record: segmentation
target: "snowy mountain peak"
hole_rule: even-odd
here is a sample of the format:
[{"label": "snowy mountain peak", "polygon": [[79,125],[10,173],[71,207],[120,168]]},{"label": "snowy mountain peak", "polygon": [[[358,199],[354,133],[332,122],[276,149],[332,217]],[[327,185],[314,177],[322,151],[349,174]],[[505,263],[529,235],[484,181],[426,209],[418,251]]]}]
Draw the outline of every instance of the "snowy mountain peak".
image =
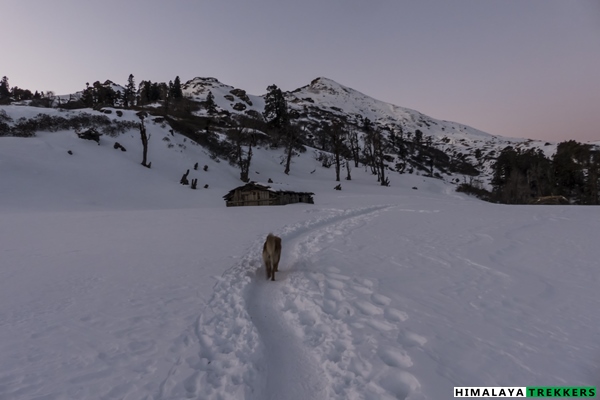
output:
[{"label": "snowy mountain peak", "polygon": [[188,86],[209,85],[222,85],[222,83],[217,79],[213,77],[196,77],[186,82],[184,85]]},{"label": "snowy mountain peak", "polygon": [[331,79],[323,77],[319,77],[312,80],[310,84],[290,92],[297,97],[306,99],[307,98],[320,102],[324,101],[329,102],[331,106],[344,109],[348,106],[355,104],[363,105],[377,100],[374,99],[358,91],[343,85]]},{"label": "snowy mountain peak", "polygon": [[351,89],[344,86],[331,79],[323,77],[320,77],[315,79],[311,82],[309,86],[312,90],[317,91],[326,91],[333,94],[350,93]]},{"label": "snowy mountain peak", "polygon": [[218,79],[211,77],[196,77],[182,84],[182,89],[184,94],[193,95],[207,94],[209,90],[211,90],[215,88],[230,87],[222,83]]}]

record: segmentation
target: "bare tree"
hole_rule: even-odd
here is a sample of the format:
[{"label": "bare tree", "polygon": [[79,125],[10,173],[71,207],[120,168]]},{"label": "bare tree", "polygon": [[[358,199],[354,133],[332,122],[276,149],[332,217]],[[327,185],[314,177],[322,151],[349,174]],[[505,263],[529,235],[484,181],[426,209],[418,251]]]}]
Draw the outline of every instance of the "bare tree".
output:
[{"label": "bare tree", "polygon": [[347,149],[345,145],[346,136],[346,132],[341,122],[336,120],[331,126],[327,125],[324,128],[326,134],[329,139],[329,143],[331,147],[331,150],[334,156],[336,176],[336,181],[340,181],[341,159]]},{"label": "bare tree", "polygon": [[[230,162],[240,168],[240,179],[244,182],[249,182],[249,170],[252,158],[252,147],[254,144],[254,135],[252,131],[244,126],[239,120],[226,134],[233,145],[233,152],[230,156]],[[245,151],[244,146],[248,146]]]},{"label": "bare tree", "polygon": [[362,150],[364,162],[365,162],[365,172],[368,166],[370,168],[373,175],[377,175],[377,170],[375,164],[375,158],[374,133],[371,129],[370,131],[365,132],[364,139],[364,146]]},{"label": "bare tree", "polygon": [[373,147],[374,165],[375,165],[378,177],[378,182],[383,186],[389,186],[389,179],[385,178],[384,149],[384,138],[381,129],[375,128],[373,135]]},{"label": "bare tree", "polygon": [[347,158],[345,161],[345,165],[347,173],[346,180],[351,180],[351,171],[350,162]]},{"label": "bare tree", "polygon": [[359,168],[359,162],[360,150],[357,130],[353,127],[348,127],[348,131],[347,133],[349,148],[354,164],[355,168]]},{"label": "bare tree", "polygon": [[143,147],[143,156],[142,163],[141,163],[144,167],[151,168],[151,163],[147,163],[147,157],[149,137],[146,132],[146,129],[144,123],[144,119],[146,115],[144,112],[137,113],[137,114],[141,121],[139,125],[141,139]]},{"label": "bare tree", "polygon": [[294,150],[301,146],[299,139],[300,139],[300,128],[296,126],[290,124],[285,128],[284,133],[283,139],[285,147],[286,155],[285,160],[285,168],[284,173],[289,174],[290,170],[291,160],[295,153]]}]

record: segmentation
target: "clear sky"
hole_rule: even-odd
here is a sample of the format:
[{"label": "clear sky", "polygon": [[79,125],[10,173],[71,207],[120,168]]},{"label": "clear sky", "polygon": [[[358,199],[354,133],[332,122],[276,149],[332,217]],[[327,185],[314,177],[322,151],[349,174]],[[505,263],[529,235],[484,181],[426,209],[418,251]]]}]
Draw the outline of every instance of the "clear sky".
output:
[{"label": "clear sky", "polygon": [[131,72],[136,80],[169,81],[179,75],[183,82],[198,76],[210,76],[256,95],[265,93],[268,85],[275,84],[284,90],[293,90],[322,75],[375,98],[425,113],[431,117],[460,122],[496,135],[554,140],[600,140],[600,0],[306,0],[298,1],[264,0],[100,0],[4,0],[0,9],[0,76],[7,75],[11,86],[67,94],[84,88],[86,82],[111,80],[124,85]]}]

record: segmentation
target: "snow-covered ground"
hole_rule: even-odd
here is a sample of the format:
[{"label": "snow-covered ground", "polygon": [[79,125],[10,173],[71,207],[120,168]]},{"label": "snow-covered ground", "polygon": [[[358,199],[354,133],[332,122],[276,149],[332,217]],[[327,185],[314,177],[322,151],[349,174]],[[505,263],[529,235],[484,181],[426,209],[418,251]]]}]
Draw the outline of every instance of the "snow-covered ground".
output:
[{"label": "snow-covered ground", "polygon": [[[143,399],[150,400],[201,399],[452,399],[454,386],[600,386],[600,245],[600,216],[595,207],[559,206],[506,206],[489,204],[455,193],[451,184],[414,175],[390,175],[390,188],[381,187],[361,168],[353,169],[353,181],[342,181],[343,191],[334,191],[334,170],[322,168],[309,153],[295,159],[290,177],[283,175],[278,153],[257,148],[251,169],[254,180],[279,182],[315,192],[315,205],[225,208],[222,196],[240,183],[236,169],[211,159],[200,147],[149,123],[151,169],[141,168],[141,143],[135,131],[96,143],[79,139],[73,132],[42,133],[35,138],[0,138],[0,399]],[[261,262],[262,243],[268,231],[283,237],[283,254],[276,282],[267,281]],[[177,183],[187,168],[199,180],[196,192]],[[127,153],[112,148],[115,140],[127,147]]]}]

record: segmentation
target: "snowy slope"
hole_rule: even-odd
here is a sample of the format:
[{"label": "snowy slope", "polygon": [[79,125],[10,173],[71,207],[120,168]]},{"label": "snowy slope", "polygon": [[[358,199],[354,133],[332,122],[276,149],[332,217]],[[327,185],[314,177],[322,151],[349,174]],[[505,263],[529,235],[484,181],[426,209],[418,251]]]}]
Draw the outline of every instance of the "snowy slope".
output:
[{"label": "snowy slope", "polygon": [[[332,117],[339,118],[360,131],[366,117],[387,134],[391,132],[409,142],[413,141],[417,131],[421,131],[423,139],[452,158],[465,160],[478,168],[481,174],[477,179],[482,184],[489,187],[492,163],[501,150],[508,146],[522,149],[539,148],[548,156],[552,156],[556,150],[557,143],[513,137],[498,136],[489,134],[464,124],[432,118],[417,111],[381,101],[325,77],[315,78],[309,85],[285,93],[289,108],[295,118],[295,123],[306,124],[309,132],[314,133],[322,122],[331,122]],[[264,109],[264,96],[249,95],[244,91],[219,82],[216,78],[203,78],[197,77],[182,85],[184,94],[193,100],[201,102],[205,101],[209,91],[213,93],[219,111],[234,115],[261,115]],[[441,176],[448,180],[465,180],[470,178],[441,172]],[[390,162],[390,169],[398,162],[406,161],[396,157],[396,161]],[[206,110],[202,109],[196,113],[205,116]]]},{"label": "snowy slope", "polygon": [[[264,98],[260,96],[247,94],[244,90],[238,89],[220,82],[214,78],[204,78],[198,77],[189,81],[182,85],[183,94],[195,101],[201,102],[206,101],[209,91],[213,94],[215,103],[219,109],[235,114],[244,114],[251,110],[262,114],[264,107]],[[237,110],[234,108],[236,104],[240,104],[244,110]],[[204,115],[206,110],[202,110],[199,114]]]},{"label": "snowy slope", "polygon": [[[385,131],[392,132],[408,141],[413,140],[417,131],[421,131],[424,141],[429,140],[432,145],[452,157],[461,158],[476,166],[481,173],[479,179],[485,186],[491,177],[491,165],[501,150],[508,146],[522,149],[541,148],[548,157],[555,153],[557,144],[544,141],[492,135],[463,124],[432,118],[417,111],[381,101],[327,78],[321,77],[314,80],[308,85],[287,94],[288,105],[309,120],[319,120],[323,114],[339,116],[360,127],[364,118],[368,118]],[[452,176],[446,176],[450,180]]]},{"label": "snowy slope", "polygon": [[[406,131],[413,132],[419,128],[426,134],[430,132],[437,135],[442,135],[441,127],[448,130],[447,134],[456,140],[465,138],[489,140],[494,137],[484,132],[453,122],[436,120],[416,111],[380,101],[355,90],[342,85],[330,79],[321,77],[313,80],[311,84],[293,91],[290,95],[290,103],[294,104],[305,103],[315,104],[327,110],[333,114],[360,115],[382,125],[392,127],[402,127]],[[436,129],[436,124],[441,126]]]},{"label": "snowy slope", "polygon": [[[600,299],[597,295],[600,223],[596,208],[572,206],[502,206],[481,202],[455,193],[453,187],[441,181],[407,174],[396,176],[392,187],[381,187],[361,168],[352,170],[354,180],[342,182],[343,191],[334,191],[334,170],[324,168],[309,154],[294,159],[290,176],[283,174],[279,152],[256,148],[251,177],[315,192],[315,205],[225,208],[222,196],[239,183],[239,172],[224,162],[217,163],[200,147],[149,118],[151,170],[141,166],[141,142],[135,129],[113,138],[103,136],[99,144],[79,139],[72,131],[42,133],[33,138],[0,138],[0,399],[413,399],[452,399],[454,386],[598,386],[600,382]],[[268,231],[283,237],[283,256],[276,282],[266,282],[261,260],[262,243]],[[199,182],[197,191],[178,184],[186,169]],[[115,140],[124,145],[126,153],[112,148]],[[138,118],[128,112],[120,118]]]}]

